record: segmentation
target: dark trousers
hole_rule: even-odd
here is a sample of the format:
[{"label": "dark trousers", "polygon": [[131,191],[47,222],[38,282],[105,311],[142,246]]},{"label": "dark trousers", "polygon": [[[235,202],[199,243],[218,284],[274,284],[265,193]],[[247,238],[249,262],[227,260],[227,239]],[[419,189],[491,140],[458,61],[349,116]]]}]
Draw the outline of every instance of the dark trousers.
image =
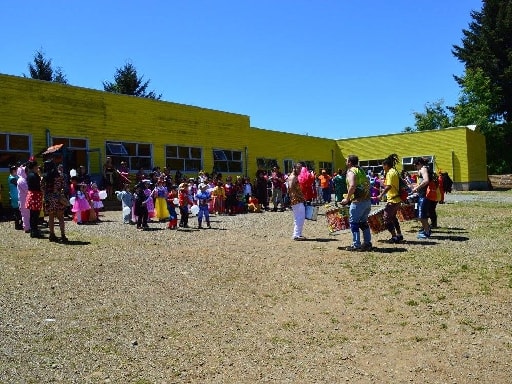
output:
[{"label": "dark trousers", "polygon": [[139,213],[137,217],[137,228],[146,227],[149,225],[147,223],[148,219],[148,211],[146,207],[144,206],[143,206],[139,209]]},{"label": "dark trousers", "polygon": [[188,206],[181,206],[179,207],[180,213],[180,219],[179,226],[182,227],[187,227],[188,225]]},{"label": "dark trousers", "polygon": [[40,212],[40,210],[30,210],[30,222],[31,234],[38,234],[39,232],[38,227]]}]

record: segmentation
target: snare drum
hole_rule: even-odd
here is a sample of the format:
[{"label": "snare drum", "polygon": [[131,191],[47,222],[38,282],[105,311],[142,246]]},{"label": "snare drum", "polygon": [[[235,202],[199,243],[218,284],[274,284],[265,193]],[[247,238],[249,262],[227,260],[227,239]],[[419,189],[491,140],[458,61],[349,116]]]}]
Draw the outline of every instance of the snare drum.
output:
[{"label": "snare drum", "polygon": [[416,215],[415,212],[415,208],[414,204],[401,204],[397,212],[397,218],[401,221],[407,221],[415,219]]},{"label": "snare drum", "polygon": [[376,234],[385,230],[386,230],[386,226],[385,226],[383,217],[384,209],[385,208],[381,208],[371,213],[368,217],[368,223],[373,234]]},{"label": "snare drum", "polygon": [[349,223],[349,207],[334,207],[325,212],[326,217],[327,221],[328,229],[330,233],[348,229],[350,228]]}]

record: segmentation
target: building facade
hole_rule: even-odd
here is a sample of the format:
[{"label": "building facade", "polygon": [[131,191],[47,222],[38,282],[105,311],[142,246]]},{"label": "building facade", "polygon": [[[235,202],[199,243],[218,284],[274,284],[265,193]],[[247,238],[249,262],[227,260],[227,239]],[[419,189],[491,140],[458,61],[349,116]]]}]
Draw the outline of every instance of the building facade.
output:
[{"label": "building facade", "polygon": [[392,153],[399,155],[406,169],[410,164],[410,158],[417,156],[431,156],[435,167],[449,172],[459,189],[481,189],[487,186],[485,139],[482,135],[465,127],[434,131],[336,140],[274,131],[250,127],[250,116],[180,104],[111,93],[67,85],[0,74],[0,182],[3,186],[2,202],[7,205],[6,183],[9,165],[19,161],[24,162],[32,155],[37,156],[52,145],[63,144],[62,151],[66,167],[70,170],[84,164],[92,175],[101,178],[102,165],[108,155],[118,167],[121,161],[126,161],[132,174],[142,168],[147,171],[156,166],[166,167],[173,172],[177,171],[194,178],[200,170],[253,178],[258,169],[268,169],[278,164],[284,172],[289,172],[294,162],[303,161],[316,170],[324,168],[331,172],[344,167],[346,155],[356,153],[364,166],[377,170],[382,159]]}]

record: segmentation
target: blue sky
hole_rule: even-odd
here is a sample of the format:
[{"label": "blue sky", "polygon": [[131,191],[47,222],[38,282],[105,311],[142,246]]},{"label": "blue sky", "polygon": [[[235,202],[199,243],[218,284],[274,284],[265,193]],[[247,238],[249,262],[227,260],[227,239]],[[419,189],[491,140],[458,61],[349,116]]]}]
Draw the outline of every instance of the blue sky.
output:
[{"label": "blue sky", "polygon": [[28,66],[37,50],[42,49],[55,68],[61,67],[71,85],[102,90],[102,81],[113,81],[115,70],[130,61],[145,80],[150,80],[149,89],[162,94],[162,100],[247,115],[253,127],[328,138],[341,138],[397,133],[414,124],[413,111],[423,112],[426,103],[443,99],[448,106],[456,103],[460,90],[452,76],[463,74],[463,65],[451,54],[452,44],[461,45],[462,30],[468,28],[471,11],[483,8],[481,0],[390,0],[386,1],[324,0],[143,0],[90,0],[86,1],[60,0],[36,1],[3,0],[0,15],[0,73],[19,76],[29,73]]}]

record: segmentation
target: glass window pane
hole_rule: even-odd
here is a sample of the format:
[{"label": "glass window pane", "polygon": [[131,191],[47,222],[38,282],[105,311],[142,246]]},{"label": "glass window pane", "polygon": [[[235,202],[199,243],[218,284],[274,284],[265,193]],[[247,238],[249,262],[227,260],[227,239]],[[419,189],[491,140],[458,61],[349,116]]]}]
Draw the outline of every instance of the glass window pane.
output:
[{"label": "glass window pane", "polygon": [[140,156],[151,156],[150,144],[138,144],[138,150],[137,154]]},{"label": "glass window pane", "polygon": [[106,144],[107,148],[107,154],[112,155],[128,155],[128,153],[124,145],[120,143],[108,143]]},{"label": "glass window pane", "polygon": [[166,157],[170,157],[174,158],[178,157],[177,154],[177,147],[175,146],[166,146]]},{"label": "glass window pane", "polygon": [[143,157],[145,158],[140,157],[138,162],[139,166],[140,169],[141,167],[145,169],[151,169],[151,160],[152,159]]},{"label": "glass window pane", "polygon": [[169,170],[174,171],[178,170],[183,171],[185,170],[184,165],[184,160],[180,159],[167,159],[166,164],[166,166]]},{"label": "glass window pane", "polygon": [[186,159],[190,158],[189,147],[184,147],[180,146],[179,148],[178,146],[178,157],[183,158],[181,159]]},{"label": "glass window pane", "polygon": [[222,150],[213,150],[214,160],[227,160],[227,158],[225,152]]},{"label": "glass window pane", "polygon": [[185,160],[185,170],[191,172],[189,171],[193,171],[197,172],[201,170],[201,161],[197,160]]},{"label": "glass window pane", "polygon": [[[238,151],[232,151],[232,160],[241,161],[242,159],[242,152]],[[277,161],[275,160],[272,161],[276,163],[274,164],[277,164]]]},{"label": "glass window pane", "polygon": [[123,143],[123,144],[129,156],[136,156],[138,155],[137,150],[137,144],[135,143],[125,143],[127,142]]},{"label": "glass window pane", "polygon": [[75,148],[87,148],[87,141],[83,139],[70,139],[69,142],[69,146]]},{"label": "glass window pane", "polygon": [[217,172],[228,172],[228,168],[227,163],[226,161],[218,161],[214,162],[214,171]]},{"label": "glass window pane", "polygon": [[29,140],[28,136],[24,135],[10,135],[9,142],[9,146],[11,150],[29,150]]},{"label": "glass window pane", "polygon": [[0,134],[0,150],[6,150],[7,148],[7,134]]},{"label": "glass window pane", "polygon": [[240,162],[234,161],[230,161],[229,164],[229,172],[234,172],[241,173],[242,171],[242,163]]},{"label": "glass window pane", "polygon": [[202,159],[202,149],[200,148],[190,148],[191,158],[196,159]]}]

